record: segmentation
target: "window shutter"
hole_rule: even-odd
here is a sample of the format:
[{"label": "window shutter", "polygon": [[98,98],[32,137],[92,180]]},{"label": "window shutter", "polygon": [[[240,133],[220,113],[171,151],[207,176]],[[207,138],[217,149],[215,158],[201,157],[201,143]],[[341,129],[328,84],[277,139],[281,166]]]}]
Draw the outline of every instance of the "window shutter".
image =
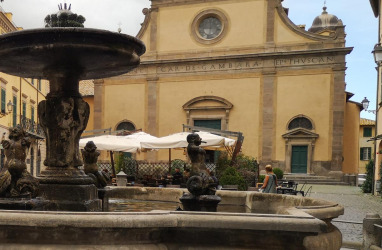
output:
[{"label": "window shutter", "polygon": [[360,160],[363,160],[363,152],[364,148],[360,148]]},{"label": "window shutter", "polygon": [[4,113],[6,112],[6,93],[5,89],[1,89],[1,112]]}]

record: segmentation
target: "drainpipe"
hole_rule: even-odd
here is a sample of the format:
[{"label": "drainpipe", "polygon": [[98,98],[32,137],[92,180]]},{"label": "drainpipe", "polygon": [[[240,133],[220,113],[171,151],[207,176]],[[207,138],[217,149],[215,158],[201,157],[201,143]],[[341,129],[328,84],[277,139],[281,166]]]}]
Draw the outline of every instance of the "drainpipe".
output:
[{"label": "drainpipe", "polygon": [[19,107],[19,114],[20,114],[19,116],[20,126],[22,122],[21,122],[22,106],[22,79],[20,76],[20,93],[19,104],[20,102]]}]

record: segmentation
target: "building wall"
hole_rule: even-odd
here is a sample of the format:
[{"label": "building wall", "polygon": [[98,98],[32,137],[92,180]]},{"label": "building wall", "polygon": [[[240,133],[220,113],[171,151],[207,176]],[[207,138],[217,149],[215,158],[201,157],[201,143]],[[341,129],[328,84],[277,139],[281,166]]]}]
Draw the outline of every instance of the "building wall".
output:
[{"label": "building wall", "polygon": [[82,98],[84,99],[84,101],[88,103],[90,107],[90,113],[88,122],[87,126],[85,130],[88,131],[93,130],[94,128],[94,96],[86,96]]},{"label": "building wall", "polygon": [[[381,107],[382,95],[381,90],[382,92],[381,77],[381,65],[377,64],[377,98],[376,102],[377,104],[376,111],[377,109],[376,122],[376,136],[382,134],[382,112]],[[371,6],[372,6],[375,17],[378,18],[378,38],[379,38],[377,43],[380,44],[382,41],[381,35],[382,23],[381,12],[382,14],[382,5],[381,0],[377,0],[375,1],[370,1]],[[374,183],[373,187],[375,187],[377,180],[381,180],[380,165],[382,161],[382,158],[380,154],[375,155],[374,178]],[[376,151],[379,152],[382,148],[382,141],[378,140],[376,142]],[[374,189],[374,195],[378,194],[375,188]],[[372,109],[374,108],[369,108]]]},{"label": "building wall", "polygon": [[[28,170],[36,176],[38,170],[43,170],[43,162],[45,158],[45,141],[37,138],[32,134],[38,134],[37,128],[38,124],[37,106],[40,101],[44,100],[49,89],[47,80],[41,80],[40,85],[38,79],[28,79],[5,74],[0,72],[0,88],[5,90],[5,98],[0,94],[1,97],[5,99],[7,105],[10,100],[13,104],[13,97],[17,97],[17,103],[12,106],[13,110],[10,114],[5,106],[5,113],[0,119],[0,133],[8,140],[8,128],[18,124],[22,124],[24,128],[27,132],[31,132],[30,136],[32,143],[27,155],[27,164]],[[0,6],[0,32],[1,34],[21,29],[12,22],[12,13],[5,13],[3,9]],[[13,121],[14,114],[16,114],[16,124]],[[24,102],[25,104],[25,117],[23,113]],[[30,127],[31,123],[35,126]],[[31,122],[33,117],[34,123]]]},{"label": "building wall", "polygon": [[360,106],[357,104],[349,101],[346,105],[345,121],[344,140],[344,155],[343,168],[343,172],[349,174],[355,174],[359,173],[360,166],[359,161],[359,153],[360,155],[358,143],[359,139],[358,139],[361,135],[359,130],[360,126],[359,118],[360,110]]},{"label": "building wall", "polygon": [[[327,174],[331,171],[351,171],[358,162],[347,165],[346,169],[342,169],[344,154],[358,151],[358,146],[353,144],[345,144],[345,135],[355,136],[354,125],[358,129],[358,124],[345,126],[346,122],[353,122],[358,110],[348,103],[345,97],[345,72],[346,68],[345,55],[351,52],[351,48],[345,48],[344,29],[341,25],[337,30],[337,36],[324,36],[310,33],[294,25],[288,18],[283,9],[279,0],[242,0],[236,1],[224,0],[194,1],[186,0],[174,1],[152,0],[152,9],[144,11],[146,17],[138,36],[146,43],[147,51],[139,68],[125,75],[101,80],[95,86],[94,128],[114,128],[120,121],[127,120],[147,132],[156,136],[162,136],[182,131],[182,124],[193,125],[193,119],[222,119],[222,129],[244,132],[243,153],[257,158],[262,166],[269,163],[282,168],[287,172],[291,171],[291,151],[295,145],[308,146],[308,173],[317,174]],[[197,40],[194,25],[198,17],[204,13],[219,13],[226,18],[225,29],[221,38],[214,42]],[[297,117],[307,118],[314,126],[310,129],[288,129],[288,124]],[[168,150],[163,150],[146,157],[152,160],[168,160]],[[173,151],[173,158],[185,158],[184,151]],[[199,100],[193,107],[184,107],[187,103],[195,99]]]},{"label": "building wall", "polygon": [[[368,141],[370,138],[375,136],[375,126],[363,125],[361,125],[359,129],[359,148],[363,148],[368,147],[366,148],[371,148],[371,158],[373,158],[375,154],[375,142],[373,141]],[[366,170],[365,165],[370,161],[361,159],[361,155],[358,159],[359,159],[359,173],[365,174],[366,172]],[[370,137],[368,136],[364,137],[364,127],[371,128],[372,132],[372,136]]]}]

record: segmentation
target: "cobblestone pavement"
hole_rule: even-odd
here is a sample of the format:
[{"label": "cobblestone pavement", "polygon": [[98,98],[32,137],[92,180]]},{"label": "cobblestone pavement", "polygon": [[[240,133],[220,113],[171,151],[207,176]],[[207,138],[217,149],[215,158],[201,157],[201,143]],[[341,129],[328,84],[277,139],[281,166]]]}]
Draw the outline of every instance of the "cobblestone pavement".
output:
[{"label": "cobblestone pavement", "polygon": [[378,213],[382,218],[382,198],[379,196],[373,196],[369,194],[364,194],[359,187],[349,186],[323,185],[313,185],[307,184],[304,189],[306,190],[312,185],[312,190],[306,197],[318,198],[339,203],[345,208],[344,214],[335,220],[333,224],[339,228],[343,235],[343,241],[362,242],[362,223],[367,213]]}]

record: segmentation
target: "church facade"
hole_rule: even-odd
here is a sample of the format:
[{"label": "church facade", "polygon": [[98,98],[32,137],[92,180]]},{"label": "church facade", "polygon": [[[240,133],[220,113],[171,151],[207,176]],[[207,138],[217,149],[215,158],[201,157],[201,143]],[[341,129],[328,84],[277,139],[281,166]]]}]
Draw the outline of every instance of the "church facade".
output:
[{"label": "church facade", "polygon": [[[280,0],[151,0],[151,8],[143,10],[145,20],[137,37],[146,44],[147,52],[141,59],[141,66],[126,75],[94,81],[94,129],[111,128],[115,130],[122,128],[139,129],[156,136],[164,136],[182,131],[182,124],[242,132],[245,138],[241,153],[254,157],[264,166],[269,163],[289,173],[325,175],[336,172],[357,173],[359,154],[358,141],[360,104],[350,101],[352,95],[345,90],[346,55],[352,52],[352,48],[346,47],[344,26],[338,18],[327,13],[326,8],[314,21],[310,31],[293,23],[288,17],[288,10],[283,7]],[[136,157],[154,161],[168,159],[168,151],[160,151],[153,153],[143,153]],[[175,151],[171,157],[185,159],[183,151]]]}]

